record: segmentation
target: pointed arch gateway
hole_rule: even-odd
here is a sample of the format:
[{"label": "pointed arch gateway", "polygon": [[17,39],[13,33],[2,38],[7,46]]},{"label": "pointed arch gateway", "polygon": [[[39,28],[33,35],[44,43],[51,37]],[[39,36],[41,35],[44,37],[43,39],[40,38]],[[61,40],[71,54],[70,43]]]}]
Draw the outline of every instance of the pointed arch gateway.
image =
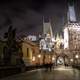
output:
[{"label": "pointed arch gateway", "polygon": [[65,54],[59,54],[61,55],[56,55],[56,65],[66,65],[64,64],[69,65],[70,59],[69,61],[69,56]]}]

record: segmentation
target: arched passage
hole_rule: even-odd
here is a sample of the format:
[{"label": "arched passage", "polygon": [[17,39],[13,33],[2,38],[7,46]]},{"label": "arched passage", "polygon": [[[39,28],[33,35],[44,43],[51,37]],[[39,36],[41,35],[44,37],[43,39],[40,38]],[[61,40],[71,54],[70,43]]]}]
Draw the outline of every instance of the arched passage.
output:
[{"label": "arched passage", "polygon": [[56,57],[56,65],[63,65],[67,64],[68,66],[69,62],[69,57],[66,55],[59,55],[57,56]]},{"label": "arched passage", "polygon": [[59,65],[64,65],[64,58],[62,56],[58,56],[56,59],[56,64]]}]

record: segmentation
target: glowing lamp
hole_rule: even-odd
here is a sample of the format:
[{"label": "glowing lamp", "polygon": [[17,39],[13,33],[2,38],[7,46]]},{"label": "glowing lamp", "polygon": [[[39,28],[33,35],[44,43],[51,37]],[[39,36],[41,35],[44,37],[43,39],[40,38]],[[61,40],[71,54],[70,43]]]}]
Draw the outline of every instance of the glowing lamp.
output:
[{"label": "glowing lamp", "polygon": [[33,56],[32,61],[35,61],[35,56]]},{"label": "glowing lamp", "polygon": [[55,60],[54,56],[53,58],[52,56],[52,60]]},{"label": "glowing lamp", "polygon": [[78,54],[77,56],[76,54],[75,58],[79,58]]},{"label": "glowing lamp", "polygon": [[73,62],[73,59],[70,59],[71,62]]},{"label": "glowing lamp", "polygon": [[39,58],[42,56],[39,54],[38,57]]}]

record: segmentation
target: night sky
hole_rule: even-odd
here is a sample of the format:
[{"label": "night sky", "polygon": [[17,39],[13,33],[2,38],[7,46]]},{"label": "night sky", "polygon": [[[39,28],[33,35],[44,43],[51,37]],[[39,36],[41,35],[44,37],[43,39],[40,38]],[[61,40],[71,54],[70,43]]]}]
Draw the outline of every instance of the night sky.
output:
[{"label": "night sky", "polygon": [[[13,1],[15,0],[11,1],[7,1],[9,0],[5,1],[3,0],[3,2],[0,2],[0,36],[2,36],[8,28],[11,23],[13,26],[13,27],[17,28],[17,34],[19,35],[24,34],[22,35],[27,34],[25,35],[31,34],[35,34],[39,35],[37,34],[42,33],[43,21],[43,16],[46,17],[50,18],[52,27],[53,28],[53,32],[54,34],[58,33],[62,33],[62,30],[64,26],[67,21],[67,0],[29,0],[23,1],[25,0]],[[77,18],[78,23],[80,20],[80,8],[79,4],[80,2],[79,0],[76,0],[75,2],[75,6]]]}]

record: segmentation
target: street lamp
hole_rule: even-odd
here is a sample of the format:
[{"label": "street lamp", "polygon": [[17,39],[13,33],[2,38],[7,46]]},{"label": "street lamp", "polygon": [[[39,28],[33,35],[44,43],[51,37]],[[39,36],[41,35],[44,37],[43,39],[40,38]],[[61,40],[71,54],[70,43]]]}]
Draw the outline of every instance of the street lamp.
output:
[{"label": "street lamp", "polygon": [[39,58],[42,56],[39,54],[38,57]]},{"label": "street lamp", "polygon": [[41,55],[39,53],[38,57],[38,61],[40,66],[40,61]]},{"label": "street lamp", "polygon": [[52,61],[56,60],[54,59],[56,58],[52,57]]},{"label": "street lamp", "polygon": [[77,59],[80,57],[77,55],[74,57]]},{"label": "street lamp", "polygon": [[74,65],[74,60],[72,59],[70,59],[70,62],[71,66]]},{"label": "street lamp", "polygon": [[76,54],[75,57],[77,59],[77,63],[78,65],[78,60],[79,56],[80,55]]},{"label": "street lamp", "polygon": [[70,59],[71,62],[73,62],[73,59]]},{"label": "street lamp", "polygon": [[35,56],[33,56],[32,61],[35,61]]}]

